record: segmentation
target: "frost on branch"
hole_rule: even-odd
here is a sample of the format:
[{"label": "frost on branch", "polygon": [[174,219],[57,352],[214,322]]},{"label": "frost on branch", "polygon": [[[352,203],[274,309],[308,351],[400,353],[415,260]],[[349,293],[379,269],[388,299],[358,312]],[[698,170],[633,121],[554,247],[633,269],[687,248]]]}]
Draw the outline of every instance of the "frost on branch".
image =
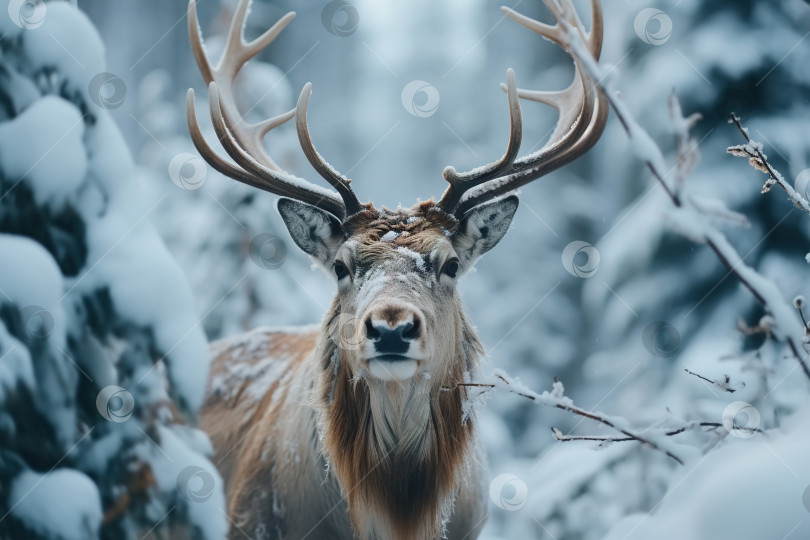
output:
[{"label": "frost on branch", "polygon": [[777,185],[785,191],[794,205],[810,215],[810,203],[786,181],[779,171],[769,163],[764,151],[763,144],[752,139],[748,129],[743,126],[740,118],[732,113],[729,123],[734,123],[746,141],[744,144],[727,147],[727,152],[734,156],[748,158],[750,166],[768,175],[768,177],[761,190],[762,195],[768,193],[773,186]]},{"label": "frost on branch", "polygon": [[[774,329],[778,338],[785,342],[791,354],[799,364],[805,376],[810,380],[810,371],[805,352],[797,345],[803,331],[774,283],[744,263],[743,259],[728,241],[724,233],[712,223],[712,218],[717,216],[718,204],[694,204],[693,200],[674,190],[668,181],[665,164],[660,150],[647,133],[632,116],[620,96],[609,87],[610,78],[590,57],[580,37],[574,35],[571,39],[571,49],[602,89],[625,130],[636,153],[666,192],[672,204],[669,217],[675,231],[698,243],[705,243],[715,254],[720,261],[755,298],[774,319]],[[695,117],[685,118],[675,118],[675,131],[679,138],[679,150],[688,147],[688,134],[683,128],[694,122]],[[670,104],[671,116],[677,116],[681,106]],[[687,156],[678,156],[678,163],[686,160]],[[762,163],[767,163],[766,159],[759,153]],[[779,178],[778,173],[774,173],[773,179]],[[652,143],[657,151],[649,149]],[[713,208],[712,212],[706,212],[706,208]],[[724,209],[720,214],[728,215]],[[747,138],[747,132],[740,127]]]},{"label": "frost on branch", "polygon": [[207,347],[187,284],[148,219],[162,200],[145,201],[138,187],[128,149],[110,116],[88,96],[88,79],[105,69],[100,37],[86,16],[66,2],[49,2],[43,26],[4,37],[0,69],[0,321],[0,538],[55,539],[109,539],[187,536],[212,540],[225,537],[226,525],[221,480],[209,458],[212,449],[205,435],[191,426],[203,397],[208,363]]},{"label": "frost on branch", "polygon": [[625,419],[615,416],[608,416],[603,413],[586,410],[575,405],[572,399],[564,395],[564,387],[562,383],[555,379],[551,390],[538,394],[524,385],[518,380],[510,377],[502,370],[495,370],[491,377],[480,381],[460,382],[451,387],[445,387],[444,391],[450,391],[458,387],[490,389],[499,388],[521,397],[528,399],[539,405],[553,407],[596,422],[619,432],[623,437],[618,438],[569,436],[563,435],[561,431],[555,427],[551,427],[552,433],[556,440],[563,442],[574,440],[595,440],[604,442],[613,441],[636,441],[650,448],[661,452],[679,464],[684,465],[683,459],[677,455],[674,446],[669,443],[666,438],[701,425],[687,426],[671,432],[646,430],[642,434],[632,431]]}]

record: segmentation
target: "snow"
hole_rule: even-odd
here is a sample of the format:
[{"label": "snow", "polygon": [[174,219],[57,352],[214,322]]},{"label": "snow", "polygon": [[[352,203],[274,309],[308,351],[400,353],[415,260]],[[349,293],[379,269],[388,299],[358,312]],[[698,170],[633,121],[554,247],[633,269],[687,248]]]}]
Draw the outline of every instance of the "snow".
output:
[{"label": "snow", "polygon": [[[53,2],[47,4],[47,13],[40,27],[23,33],[23,49],[29,68],[33,73],[46,68],[56,68],[59,74],[67,80],[71,87],[82,92],[86,92],[91,79],[100,72],[104,71],[105,64],[103,43],[95,27],[86,15],[66,2]],[[87,102],[92,106],[92,101]]]},{"label": "snow", "polygon": [[[226,384],[224,380],[219,384],[211,385],[214,390],[225,388],[230,389],[231,394],[226,395],[226,400],[234,397],[236,392],[245,393],[255,402],[259,402],[266,396],[268,388],[281,379],[289,372],[291,357],[262,357],[252,363],[246,361],[230,363],[225,367],[228,379],[235,379],[247,381],[244,390],[240,385]],[[247,351],[241,352],[237,351],[234,355],[238,358],[243,358]]]},{"label": "snow", "polygon": [[747,217],[740,213],[732,211],[728,209],[725,202],[720,199],[703,197],[689,193],[688,197],[689,201],[700,214],[721,220],[724,222],[744,227],[750,227],[750,223]]},{"label": "snow", "polygon": [[16,390],[19,383],[31,390],[36,387],[33,368],[29,352],[20,341],[9,334],[4,324],[0,323],[0,361],[0,397],[0,407],[4,404],[9,394]]},{"label": "snow", "polygon": [[116,215],[108,214],[97,221],[88,231],[88,271],[75,281],[75,293],[88,293],[106,285],[119,312],[139,324],[154,328],[156,343],[164,358],[175,390],[186,406],[195,411],[202,404],[209,360],[205,337],[200,326],[199,318],[194,308],[191,293],[178,267],[150,224],[144,220],[146,214],[132,224]]},{"label": "snow", "polygon": [[82,473],[71,469],[56,469],[44,474],[28,470],[22,472],[14,480],[10,488],[9,500],[13,515],[24,522],[37,533],[48,538],[63,540],[84,540],[97,537],[103,516],[100,496],[95,484],[89,477]]},{"label": "snow", "polygon": [[760,540],[764,538],[805,538],[810,536],[810,522],[807,518],[807,508],[803,498],[808,487],[806,479],[810,476],[810,463],[807,459],[807,433],[810,428],[810,410],[806,407],[786,422],[784,430],[748,439],[729,437],[717,448],[672,477],[667,493],[651,514],[635,514],[625,518],[613,528],[605,540],[625,540],[644,539],[679,540],[685,538],[696,540]]},{"label": "snow", "polygon": [[201,537],[207,540],[219,540],[225,537],[229,526],[224,510],[227,506],[223,492],[222,480],[214,465],[207,459],[189,449],[186,443],[172,427],[159,426],[158,431],[160,448],[158,449],[150,442],[143,443],[138,452],[150,465],[160,492],[168,494],[179,492],[181,498],[177,502],[186,506],[192,523],[198,527]]},{"label": "snow", "polygon": [[133,207],[132,202],[142,200],[143,194],[142,186],[132,177],[135,166],[126,142],[107,111],[101,111],[96,114],[96,126],[86,132],[86,143],[89,148],[105,148],[103,152],[93,152],[89,155],[88,166],[94,173],[92,180],[99,192],[98,200],[94,200],[88,192],[81,202],[85,215],[94,215],[102,213],[101,208],[106,201],[117,213],[128,214],[141,210],[137,207]]},{"label": "snow", "polygon": [[[63,285],[62,275],[52,256],[39,244],[25,237],[0,233],[0,287],[1,295],[6,297],[21,308],[32,307],[44,309],[41,320],[46,325],[44,329],[55,346],[64,344],[66,326],[63,309],[59,304]],[[37,322],[32,320],[33,325]]]},{"label": "snow", "polygon": [[387,231],[380,239],[380,241],[385,242],[392,242],[397,239],[400,235],[400,233],[396,231]]},{"label": "snow", "polygon": [[423,272],[426,270],[426,267],[424,259],[422,255],[404,246],[400,246],[397,248],[397,252],[413,260],[416,265],[417,269]]},{"label": "snow", "polygon": [[771,314],[775,321],[775,325],[772,329],[782,340],[803,335],[803,329],[799,319],[794,311],[784,298],[776,285],[747,265],[721,232],[711,229],[707,231],[707,238],[711,240],[732,268],[762,296],[766,310]]},{"label": "snow", "polygon": [[384,270],[377,268],[368,275],[357,293],[355,301],[355,309],[357,313],[363,313],[368,306],[370,302],[377,298],[391,280],[386,274]]},{"label": "snow", "polygon": [[[87,172],[87,158],[83,143],[84,125],[79,111],[70,103],[59,97],[47,96],[36,102],[15,119],[0,125],[0,169],[5,177],[18,181],[24,181],[30,186],[38,203],[62,204],[83,180]],[[25,145],[16,143],[25,140]]]},{"label": "snow", "polygon": [[[67,324],[63,307],[60,303],[63,284],[62,275],[51,254],[39,244],[25,237],[5,234],[0,234],[0,291],[0,295],[12,302],[20,311],[25,338],[37,344],[45,343],[45,348],[54,358],[49,366],[35,365],[24,348],[17,350],[22,344],[17,340],[10,337],[0,342],[7,363],[2,370],[4,385],[11,385],[17,379],[24,383],[28,381],[30,367],[39,368],[34,370],[36,385],[39,391],[36,407],[50,423],[62,447],[67,450],[77,429],[71,420],[74,410],[63,398],[63,387],[75,385],[78,375],[59,349],[65,347]],[[10,371],[14,364],[19,370]]]}]

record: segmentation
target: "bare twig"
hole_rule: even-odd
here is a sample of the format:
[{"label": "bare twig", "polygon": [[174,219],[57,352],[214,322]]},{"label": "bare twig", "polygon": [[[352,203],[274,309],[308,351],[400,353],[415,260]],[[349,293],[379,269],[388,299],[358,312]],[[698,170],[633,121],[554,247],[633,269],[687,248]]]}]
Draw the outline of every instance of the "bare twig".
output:
[{"label": "bare twig", "polygon": [[730,378],[728,375],[724,375],[722,379],[713,380],[706,377],[690,370],[684,367],[685,372],[696,377],[705,381],[720,389],[730,393],[736,392],[736,390],[730,386]]},{"label": "bare twig", "polygon": [[748,129],[743,126],[740,119],[736,114],[732,113],[730,117],[729,123],[734,123],[745,139],[747,144],[731,146],[727,148],[727,153],[740,157],[748,157],[750,166],[767,174],[768,178],[763,186],[761,194],[768,193],[774,185],[780,186],[797,207],[810,215],[810,203],[787,182],[774,166],[769,163],[767,157],[763,152],[763,145],[759,142],[751,139]]},{"label": "bare twig", "polygon": [[[557,395],[556,392],[539,394],[533,392],[515,388],[509,380],[501,375],[496,375],[497,379],[503,384],[474,382],[458,383],[450,387],[442,387],[445,392],[459,387],[502,388],[514,394],[536,402],[543,405],[550,406],[590,419],[614,429],[626,436],[627,440],[634,440],[663,453],[680,464],[684,464],[683,460],[673,453],[647,437],[632,432],[618,425],[616,420],[607,417],[599,413],[589,411],[575,406],[571,400],[562,396],[561,392]],[[558,384],[555,379],[555,386]]]},{"label": "bare twig", "polygon": [[800,295],[795,297],[793,302],[794,306],[798,312],[801,319],[806,328],[808,326],[808,322],[804,314],[803,310],[806,303],[805,298]]},{"label": "bare twig", "polygon": [[[585,436],[575,435],[565,435],[559,429],[552,427],[552,432],[555,439],[561,442],[576,441],[620,442],[632,441],[637,439],[630,437]],[[663,433],[667,436],[674,436],[692,430],[706,427],[715,428],[723,427],[723,423],[709,422],[697,422]]]},{"label": "bare twig", "polygon": [[690,131],[702,118],[701,113],[696,113],[684,118],[680,104],[674,94],[671,94],[669,102],[669,108],[671,124],[673,125],[677,140],[677,154],[678,158],[675,169],[675,181],[674,192],[676,196],[680,194],[684,187],[687,177],[697,164],[698,154],[692,150],[697,147],[697,141],[690,135]]}]

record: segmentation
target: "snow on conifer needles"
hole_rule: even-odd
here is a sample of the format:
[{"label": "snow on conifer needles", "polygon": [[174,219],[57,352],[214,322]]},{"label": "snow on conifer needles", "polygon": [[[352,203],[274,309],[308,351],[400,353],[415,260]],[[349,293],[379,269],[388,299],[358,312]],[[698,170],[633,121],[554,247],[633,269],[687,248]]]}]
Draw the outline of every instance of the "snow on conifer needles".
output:
[{"label": "snow on conifer needles", "polygon": [[181,421],[195,416],[205,390],[208,361],[207,345],[187,282],[149,220],[161,202],[145,202],[128,147],[106,108],[97,102],[88,82],[93,73],[104,73],[104,46],[90,19],[67,1],[47,4],[47,15],[37,31],[22,30],[24,38],[4,42],[0,87],[5,105],[0,127],[0,361],[0,538],[65,539],[162,537],[177,536],[182,528],[191,536],[208,540],[223,538],[227,530],[222,482],[210,459],[211,447],[206,435]]}]

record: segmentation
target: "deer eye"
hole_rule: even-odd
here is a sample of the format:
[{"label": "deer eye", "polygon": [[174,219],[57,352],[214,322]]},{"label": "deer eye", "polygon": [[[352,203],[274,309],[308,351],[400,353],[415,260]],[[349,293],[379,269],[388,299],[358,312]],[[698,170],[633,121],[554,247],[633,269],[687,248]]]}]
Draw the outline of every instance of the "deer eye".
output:
[{"label": "deer eye", "polygon": [[442,273],[452,278],[455,278],[460,268],[460,261],[456,258],[452,258],[446,262],[442,268]]},{"label": "deer eye", "polygon": [[336,276],[339,281],[345,277],[349,275],[348,269],[344,263],[340,260],[336,260],[333,267]]}]

